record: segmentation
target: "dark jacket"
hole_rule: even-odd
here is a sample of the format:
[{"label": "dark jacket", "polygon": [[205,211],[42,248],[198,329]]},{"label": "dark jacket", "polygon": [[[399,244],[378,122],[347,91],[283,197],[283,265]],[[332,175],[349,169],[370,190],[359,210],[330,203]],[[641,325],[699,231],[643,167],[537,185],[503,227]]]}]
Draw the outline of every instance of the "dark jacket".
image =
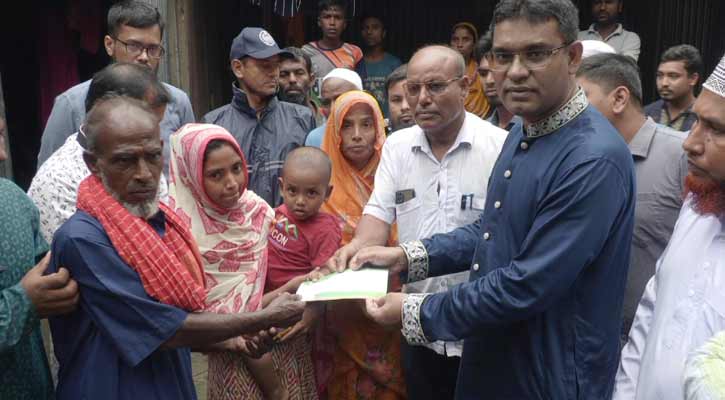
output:
[{"label": "dark jacket", "polygon": [[246,94],[233,84],[234,96],[231,103],[207,113],[203,118],[203,122],[222,126],[234,136],[243,151],[248,165],[249,177],[249,188],[265,200],[274,208],[281,203],[278,181],[285,158],[290,151],[304,144],[307,133],[315,127],[314,117],[308,108],[300,105],[279,101],[276,97],[272,97],[267,107],[258,114],[248,104]]}]

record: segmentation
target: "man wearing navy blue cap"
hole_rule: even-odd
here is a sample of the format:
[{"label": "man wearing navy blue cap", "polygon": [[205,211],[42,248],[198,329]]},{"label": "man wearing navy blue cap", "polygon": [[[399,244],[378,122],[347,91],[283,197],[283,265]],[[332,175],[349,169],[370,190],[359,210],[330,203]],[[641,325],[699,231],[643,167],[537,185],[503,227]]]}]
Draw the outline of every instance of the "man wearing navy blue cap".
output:
[{"label": "man wearing navy blue cap", "polygon": [[270,34],[262,28],[246,27],[233,41],[230,52],[231,68],[237,80],[232,86],[233,96],[231,103],[210,112],[203,117],[204,122],[216,124],[224,127],[233,134],[243,151],[248,164],[249,174],[249,188],[274,207],[282,203],[279,192],[278,180],[286,155],[295,148],[303,145],[307,133],[315,127],[314,117],[308,107],[280,101],[276,98],[279,77],[281,57],[294,57],[291,53],[280,49]]}]

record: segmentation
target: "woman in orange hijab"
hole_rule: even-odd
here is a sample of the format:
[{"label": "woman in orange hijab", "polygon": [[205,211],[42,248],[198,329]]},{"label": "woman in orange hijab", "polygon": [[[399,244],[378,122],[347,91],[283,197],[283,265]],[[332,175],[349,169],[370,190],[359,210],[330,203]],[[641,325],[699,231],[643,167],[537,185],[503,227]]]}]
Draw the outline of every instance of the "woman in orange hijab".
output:
[{"label": "woman in orange hijab", "polygon": [[473,56],[475,46],[478,40],[478,34],[477,30],[473,24],[466,22],[462,22],[454,25],[451,35],[451,39],[450,46],[457,50],[463,55],[466,65],[466,75],[468,76],[470,85],[469,93],[465,101],[465,109],[469,112],[475,114],[484,120],[488,115],[490,110],[490,106],[484,92],[483,85],[480,79],[477,71],[478,67],[478,61]]},{"label": "woman in orange hijab", "polygon": [[[384,400],[405,398],[405,389],[400,360],[400,332],[396,329],[386,329],[369,320],[363,313],[364,303],[357,301],[337,301],[328,304],[324,324],[333,344],[328,368],[318,366],[318,384],[323,384],[328,399],[377,399]],[[332,195],[323,206],[323,210],[340,218],[343,234],[342,246],[352,239],[355,229],[373,189],[374,175],[380,160],[385,137],[383,116],[377,101],[370,95],[361,91],[350,91],[341,96],[333,103],[321,149],[328,154],[332,162]],[[391,242],[397,241],[397,236],[393,230]],[[396,290],[401,286],[395,282],[391,289]]]}]

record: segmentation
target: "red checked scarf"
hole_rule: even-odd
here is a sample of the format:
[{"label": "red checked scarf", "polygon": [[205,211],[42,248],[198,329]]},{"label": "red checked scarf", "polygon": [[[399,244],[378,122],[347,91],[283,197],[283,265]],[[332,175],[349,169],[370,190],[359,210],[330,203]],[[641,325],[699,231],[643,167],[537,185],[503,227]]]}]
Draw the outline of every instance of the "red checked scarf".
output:
[{"label": "red checked scarf", "polygon": [[165,234],[162,239],[146,221],[132,214],[106,191],[100,179],[92,174],[79,185],[77,207],[99,220],[121,258],[139,274],[144,288],[149,295],[163,303],[175,306],[188,311],[195,311],[203,309],[206,296],[203,277],[202,261],[195,242],[188,229],[177,215],[161,202],[159,208],[165,215],[166,225]]}]

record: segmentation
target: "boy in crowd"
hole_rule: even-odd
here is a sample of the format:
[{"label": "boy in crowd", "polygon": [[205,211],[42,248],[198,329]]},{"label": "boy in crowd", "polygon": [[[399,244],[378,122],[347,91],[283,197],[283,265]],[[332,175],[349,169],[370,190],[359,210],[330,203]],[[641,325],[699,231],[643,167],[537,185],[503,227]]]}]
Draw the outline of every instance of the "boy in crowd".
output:
[{"label": "boy in crowd", "polygon": [[342,41],[342,35],[347,26],[346,15],[346,2],[342,0],[320,0],[318,7],[318,25],[322,32],[322,39],[304,45],[301,50],[308,55],[312,61],[312,71],[316,79],[313,88],[315,94],[319,97],[321,90],[322,78],[335,68],[346,68],[356,71],[362,78],[366,77],[365,67],[362,50],[358,46]]},{"label": "boy in crowd", "polygon": [[402,64],[399,58],[385,51],[383,43],[386,36],[386,31],[384,23],[381,17],[371,15],[362,18],[361,36],[366,46],[364,56],[365,69],[367,73],[367,77],[363,81],[364,89],[371,92],[378,102],[386,117],[389,116],[387,100],[385,96],[385,87],[386,77]]}]

